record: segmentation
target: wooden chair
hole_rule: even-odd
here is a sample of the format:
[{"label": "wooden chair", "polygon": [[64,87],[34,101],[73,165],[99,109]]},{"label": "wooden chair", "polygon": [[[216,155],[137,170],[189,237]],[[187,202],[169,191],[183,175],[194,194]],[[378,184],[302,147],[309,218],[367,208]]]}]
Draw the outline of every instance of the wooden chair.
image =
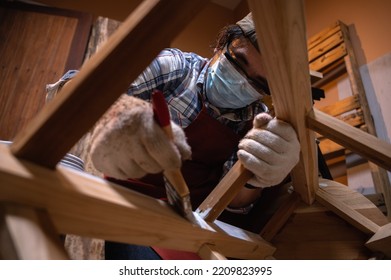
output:
[{"label": "wooden chair", "polygon": [[[179,32],[178,28],[188,21],[207,1],[149,0],[142,3],[127,19],[104,47],[82,69],[74,81],[39,114],[29,127],[20,133],[10,148],[0,146],[0,200],[2,204],[1,258],[41,259],[60,259],[68,258],[58,238],[59,233],[67,233],[135,244],[157,246],[199,253],[201,257],[211,259],[229,257],[247,259],[263,259],[272,257],[275,250],[273,245],[260,236],[220,222],[216,219],[231,197],[249,174],[238,164],[208,198],[204,204],[209,206],[196,212],[201,226],[195,226],[178,215],[165,203],[122,188],[87,174],[56,166],[67,152],[99,118],[127,87],[129,80],[135,79],[161,49]],[[310,88],[303,8],[301,1],[251,0],[249,4],[254,16],[258,36],[269,72],[271,88],[277,116],[291,123],[297,131],[301,145],[301,160],[292,172],[293,184],[296,195],[309,206],[318,200],[353,225],[373,235],[366,246],[390,256],[390,224],[380,227],[335,196],[325,188],[319,188],[314,130],[359,153],[385,168],[390,170],[391,154],[390,145],[374,137],[340,122],[312,108],[310,97]],[[290,203],[287,212],[277,211],[269,228],[274,233],[285,223],[297,203]],[[133,61],[131,69],[122,67],[122,61]],[[172,10],[181,11],[173,16]],[[331,185],[332,181],[321,183]],[[212,216],[204,213],[217,213]]]}]

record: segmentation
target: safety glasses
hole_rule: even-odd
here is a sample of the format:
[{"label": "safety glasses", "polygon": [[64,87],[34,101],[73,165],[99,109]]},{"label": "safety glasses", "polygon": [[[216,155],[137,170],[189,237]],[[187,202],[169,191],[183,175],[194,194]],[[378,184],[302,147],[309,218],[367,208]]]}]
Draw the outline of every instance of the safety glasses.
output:
[{"label": "safety glasses", "polygon": [[257,79],[250,77],[245,69],[247,68],[237,57],[235,53],[235,48],[232,46],[230,41],[226,46],[224,50],[224,54],[227,59],[231,62],[236,69],[248,82],[254,89],[262,94],[265,94],[270,95],[270,90],[267,82],[265,78],[258,76]]}]

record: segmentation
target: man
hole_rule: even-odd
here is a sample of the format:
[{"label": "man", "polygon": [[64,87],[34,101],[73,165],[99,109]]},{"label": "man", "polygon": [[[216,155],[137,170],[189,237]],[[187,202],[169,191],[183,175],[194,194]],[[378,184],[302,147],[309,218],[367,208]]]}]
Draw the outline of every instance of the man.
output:
[{"label": "man", "polygon": [[[233,215],[248,214],[260,195],[262,189],[276,185],[283,181],[298,161],[300,146],[295,133],[290,125],[273,118],[267,114],[268,109],[262,102],[262,98],[269,94],[262,58],[256,39],[251,13],[234,25],[228,26],[222,30],[217,39],[214,56],[209,60],[192,53],[185,53],[175,49],[164,49],[150,65],[130,86],[126,95],[122,96],[105,115],[94,131],[91,157],[96,168],[105,174],[110,180],[132,189],[157,198],[165,198],[164,182],[161,174],[163,170],[181,168],[182,172],[190,190],[192,204],[194,209],[201,203],[238,159],[254,174],[226,210]],[[174,138],[171,142],[153,118],[153,112],[149,103],[152,91],[156,89],[162,90],[169,107]],[[138,259],[159,258],[151,248],[106,242],[106,259]],[[226,221],[231,222],[228,214]]]}]

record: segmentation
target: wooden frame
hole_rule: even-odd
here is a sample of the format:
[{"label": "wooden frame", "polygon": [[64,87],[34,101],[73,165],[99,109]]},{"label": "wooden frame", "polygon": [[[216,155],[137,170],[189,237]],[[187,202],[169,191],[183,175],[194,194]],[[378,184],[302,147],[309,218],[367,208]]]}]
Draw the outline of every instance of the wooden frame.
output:
[{"label": "wooden frame", "polygon": [[[73,145],[94,123],[115,100],[126,87],[129,79],[135,78],[164,45],[175,36],[177,27],[183,25],[206,1],[151,0],[143,2],[129,17],[102,50],[83,67],[80,73],[68,87],[43,110],[26,130],[21,132],[11,147],[0,147],[0,200],[4,208],[3,215],[2,231],[13,246],[8,246],[9,250],[0,252],[3,258],[61,258],[65,255],[58,246],[51,246],[57,237],[55,232],[77,234],[123,242],[185,250],[221,259],[221,253],[228,257],[258,259],[271,258],[275,248],[260,236],[222,223],[212,218],[206,222],[195,212],[201,226],[196,227],[178,215],[165,203],[122,188],[90,175],[55,166]],[[298,0],[270,0],[256,1],[249,1],[267,67],[277,116],[292,123],[298,134],[302,149],[300,162],[292,173],[294,188],[300,199],[309,204],[320,198],[331,209],[355,225],[370,224],[367,218],[334,197],[325,196],[319,186],[317,174],[315,142],[314,134],[309,128],[316,130],[320,127],[343,142],[358,147],[375,161],[390,168],[390,145],[376,140],[383,147],[378,154],[372,156],[371,143],[357,144],[368,136],[353,141],[349,136],[350,130],[341,124],[342,129],[338,130],[328,123],[326,118],[311,108],[309,75],[305,36],[305,28],[302,2]],[[15,234],[14,224],[34,228],[30,233],[36,236],[46,236],[41,244],[41,250],[32,252],[28,247],[20,246],[24,238]],[[366,226],[373,234],[372,247],[382,248],[381,244],[389,244],[390,226]],[[216,196],[209,197],[211,207],[224,207],[230,201],[218,202],[232,188],[228,187]],[[238,165],[232,172],[232,180],[238,182],[249,174]],[[115,71],[124,59],[134,59],[133,67],[119,73]],[[279,210],[275,225],[282,226],[290,213],[281,216]],[[293,199],[288,210],[295,208],[298,199]],[[26,217],[13,224],[15,215]],[[172,18],[173,8],[182,12]],[[152,31],[158,28],[162,31],[157,34]],[[226,186],[216,186],[217,191]],[[270,232],[278,231],[276,227]]]}]

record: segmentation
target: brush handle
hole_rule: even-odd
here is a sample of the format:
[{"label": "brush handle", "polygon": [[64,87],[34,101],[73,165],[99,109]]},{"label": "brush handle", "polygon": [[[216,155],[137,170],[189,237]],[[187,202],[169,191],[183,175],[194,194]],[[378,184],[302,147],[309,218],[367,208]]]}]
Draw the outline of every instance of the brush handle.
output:
[{"label": "brush handle", "polygon": [[170,122],[170,116],[168,107],[163,94],[160,90],[154,90],[152,93],[152,102],[154,117],[155,120],[160,126],[164,131],[171,141],[172,139],[173,141],[173,135]]},{"label": "brush handle", "polygon": [[[154,90],[152,93],[152,103],[155,121],[158,123],[165,133],[170,140],[174,139],[170,121],[170,116],[167,104],[164,97],[163,93],[159,90]],[[189,190],[187,185],[179,168],[173,170],[165,170],[164,175],[171,184],[176,190],[181,197],[185,197],[185,196],[189,195]]]}]

